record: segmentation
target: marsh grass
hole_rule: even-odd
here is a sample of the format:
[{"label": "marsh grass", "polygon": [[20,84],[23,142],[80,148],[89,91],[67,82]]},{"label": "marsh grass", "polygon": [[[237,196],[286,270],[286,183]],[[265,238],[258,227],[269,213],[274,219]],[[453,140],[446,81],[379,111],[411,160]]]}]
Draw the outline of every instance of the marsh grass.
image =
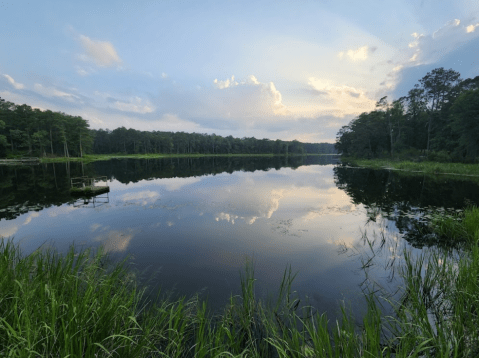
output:
[{"label": "marsh grass", "polygon": [[349,163],[350,165],[374,169],[393,169],[410,172],[417,172],[429,174],[452,174],[464,176],[479,176],[479,165],[475,164],[455,163],[445,163],[429,161],[418,162],[408,161],[387,160],[383,159],[371,159],[367,160],[363,159],[346,158],[342,158],[343,163]]},{"label": "marsh grass", "polygon": [[[11,357],[266,357],[459,357],[475,357],[479,355],[479,249],[476,241],[469,239],[461,250],[453,251],[439,248],[424,250],[418,257],[404,250],[400,269],[400,294],[398,299],[380,290],[365,291],[367,310],[358,326],[352,312],[343,306],[341,316],[331,323],[326,314],[300,300],[291,287],[296,275],[289,266],[285,271],[276,299],[265,301],[255,298],[254,264],[249,262],[241,276],[241,295],[232,296],[220,314],[212,315],[207,308],[207,304],[196,295],[189,299],[171,300],[159,293],[153,301],[148,300],[123,262],[113,264],[102,250],[77,252],[73,246],[64,256],[50,250],[38,250],[24,257],[19,247],[10,240],[1,240],[0,245],[0,356]],[[477,233],[477,208],[465,212],[460,222],[467,232]],[[385,302],[393,308],[392,314],[385,314],[382,308]]]},{"label": "marsh grass", "polygon": [[475,206],[468,207],[462,212],[457,212],[450,215],[434,214],[431,223],[432,230],[437,234],[441,236],[460,243],[473,244],[479,242],[479,208]]}]

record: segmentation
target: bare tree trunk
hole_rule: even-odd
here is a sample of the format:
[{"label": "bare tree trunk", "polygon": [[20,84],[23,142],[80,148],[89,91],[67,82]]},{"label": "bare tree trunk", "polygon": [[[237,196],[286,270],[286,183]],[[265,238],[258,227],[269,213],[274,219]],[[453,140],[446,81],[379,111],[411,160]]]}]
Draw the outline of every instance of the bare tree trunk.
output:
[{"label": "bare tree trunk", "polygon": [[51,153],[53,156],[53,152],[52,137],[52,130],[50,127],[50,141],[51,149]]},{"label": "bare tree trunk", "polygon": [[80,156],[83,157],[82,148],[81,133],[80,131],[80,139],[79,137],[80,141]]}]

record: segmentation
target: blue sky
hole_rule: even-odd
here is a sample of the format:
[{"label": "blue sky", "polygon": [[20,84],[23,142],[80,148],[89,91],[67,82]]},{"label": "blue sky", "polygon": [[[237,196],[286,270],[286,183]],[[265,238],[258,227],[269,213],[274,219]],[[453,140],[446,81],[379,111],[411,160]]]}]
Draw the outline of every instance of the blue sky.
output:
[{"label": "blue sky", "polygon": [[265,1],[98,1],[16,1],[0,1],[0,97],[16,103],[78,115],[88,120],[91,128],[116,128],[121,126],[143,130],[179,131],[290,140],[296,139],[306,142],[333,142],[340,127],[362,112],[372,110],[376,101],[386,94],[391,100],[405,95],[421,77],[436,67],[454,68],[465,78],[479,76],[479,4],[477,0],[435,1],[423,0],[363,1],[313,0]]}]

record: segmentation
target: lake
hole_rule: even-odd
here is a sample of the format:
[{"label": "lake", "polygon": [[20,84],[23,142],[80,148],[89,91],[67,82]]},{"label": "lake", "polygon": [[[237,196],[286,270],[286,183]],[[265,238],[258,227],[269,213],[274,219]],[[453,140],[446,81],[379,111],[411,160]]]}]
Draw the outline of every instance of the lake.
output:
[{"label": "lake", "polygon": [[[393,292],[398,284],[395,267],[400,263],[404,247],[417,253],[436,245],[447,245],[428,231],[428,223],[433,212],[456,212],[471,204],[479,205],[479,185],[474,182],[446,176],[409,176],[385,170],[354,169],[343,167],[335,156],[309,156],[305,157],[221,157],[114,160],[84,164],[76,162],[25,166],[0,166],[0,236],[15,238],[27,255],[41,245],[54,247],[64,253],[73,242],[78,248],[103,245],[113,258],[130,257],[129,265],[136,271],[140,282],[148,282],[149,286],[189,297],[198,291],[214,307],[223,307],[231,294],[240,293],[239,274],[247,260],[254,260],[257,296],[264,297],[277,291],[287,264],[297,275],[292,288],[312,305],[334,318],[343,300],[357,312],[364,310],[363,289],[377,284]],[[70,195],[70,178],[82,176],[95,177],[106,176],[111,192],[89,199],[77,199]]]}]

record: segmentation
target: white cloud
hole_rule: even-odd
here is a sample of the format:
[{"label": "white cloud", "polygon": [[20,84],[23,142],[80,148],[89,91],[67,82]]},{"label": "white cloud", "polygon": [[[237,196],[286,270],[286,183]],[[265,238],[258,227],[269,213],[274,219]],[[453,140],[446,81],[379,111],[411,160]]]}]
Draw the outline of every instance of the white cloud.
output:
[{"label": "white cloud", "polygon": [[359,114],[363,112],[374,110],[376,101],[369,98],[364,90],[344,85],[340,86],[334,85],[331,81],[310,77],[308,83],[308,85],[315,91],[316,91],[319,98],[315,104],[316,110],[305,108],[306,111],[311,111],[312,115],[325,114],[329,114],[338,117],[343,117],[352,114]]},{"label": "white cloud", "polygon": [[421,65],[431,64],[436,62],[465,43],[475,38],[479,37],[479,32],[474,33],[475,25],[466,26],[458,19],[453,19],[445,24],[436,31],[431,34],[427,34],[415,32],[410,35],[414,39],[409,43],[407,48],[400,49],[394,61],[388,62],[393,66],[391,71],[386,76],[386,80],[381,84],[386,87],[387,91],[382,93],[387,94],[401,79],[401,74],[404,69]]},{"label": "white cloud", "polygon": [[400,62],[414,66],[422,64],[428,64],[436,62],[449,53],[457,49],[462,44],[471,40],[475,37],[479,36],[479,33],[474,33],[475,26],[479,25],[471,25],[467,26],[463,25],[459,19],[453,19],[433,33],[429,35],[414,33],[410,35],[415,39],[408,45],[409,49],[405,51]]},{"label": "white cloud", "polygon": [[93,40],[86,36],[80,34],[80,41],[86,53],[80,56],[80,59],[88,61],[94,61],[98,66],[105,67],[110,67],[121,64],[122,62],[117,53],[114,47],[110,42],[106,41],[101,41]]},{"label": "white cloud", "polygon": [[152,113],[156,108],[148,101],[142,99],[138,97],[133,97],[129,102],[125,102],[117,101],[112,104],[111,107],[112,108],[127,112],[133,112],[143,114],[148,113]]},{"label": "white cloud", "polygon": [[73,102],[80,99],[81,98],[73,94],[61,91],[58,90],[52,87],[46,87],[40,84],[36,83],[34,85],[34,91],[46,97],[57,97],[61,98],[70,102]]},{"label": "white cloud", "polygon": [[219,81],[216,79],[214,80],[214,84],[217,88],[222,89],[227,88],[233,86],[237,86],[239,83],[235,81],[234,76],[234,74],[231,78],[231,81],[228,79],[224,81]]},{"label": "white cloud", "polygon": [[205,100],[210,102],[210,113],[217,113],[218,116],[229,118],[243,118],[275,116],[282,116],[290,113],[286,106],[282,103],[282,95],[276,88],[273,82],[265,83],[261,83],[254,75],[250,75],[241,82],[237,82],[233,76],[225,81],[218,81],[216,78],[213,83],[216,88],[222,90],[213,93],[213,98],[205,98]]},{"label": "white cloud", "polygon": [[168,75],[164,72],[163,71],[161,75],[163,79],[164,79],[168,78]]},{"label": "white cloud", "polygon": [[24,85],[15,81],[12,77],[6,74],[3,75],[3,76],[15,89],[19,90],[24,88]]},{"label": "white cloud", "polygon": [[466,27],[466,31],[467,33],[471,33],[474,32],[477,27],[479,27],[479,23],[475,23],[477,24],[472,24]]},{"label": "white cloud", "polygon": [[364,46],[357,49],[353,50],[351,50],[351,49],[345,52],[343,51],[339,52],[338,55],[339,58],[343,60],[344,56],[348,56],[350,60],[355,61],[363,61],[367,59],[368,57],[368,53],[370,52],[374,52],[376,48],[369,48],[368,46]]}]

